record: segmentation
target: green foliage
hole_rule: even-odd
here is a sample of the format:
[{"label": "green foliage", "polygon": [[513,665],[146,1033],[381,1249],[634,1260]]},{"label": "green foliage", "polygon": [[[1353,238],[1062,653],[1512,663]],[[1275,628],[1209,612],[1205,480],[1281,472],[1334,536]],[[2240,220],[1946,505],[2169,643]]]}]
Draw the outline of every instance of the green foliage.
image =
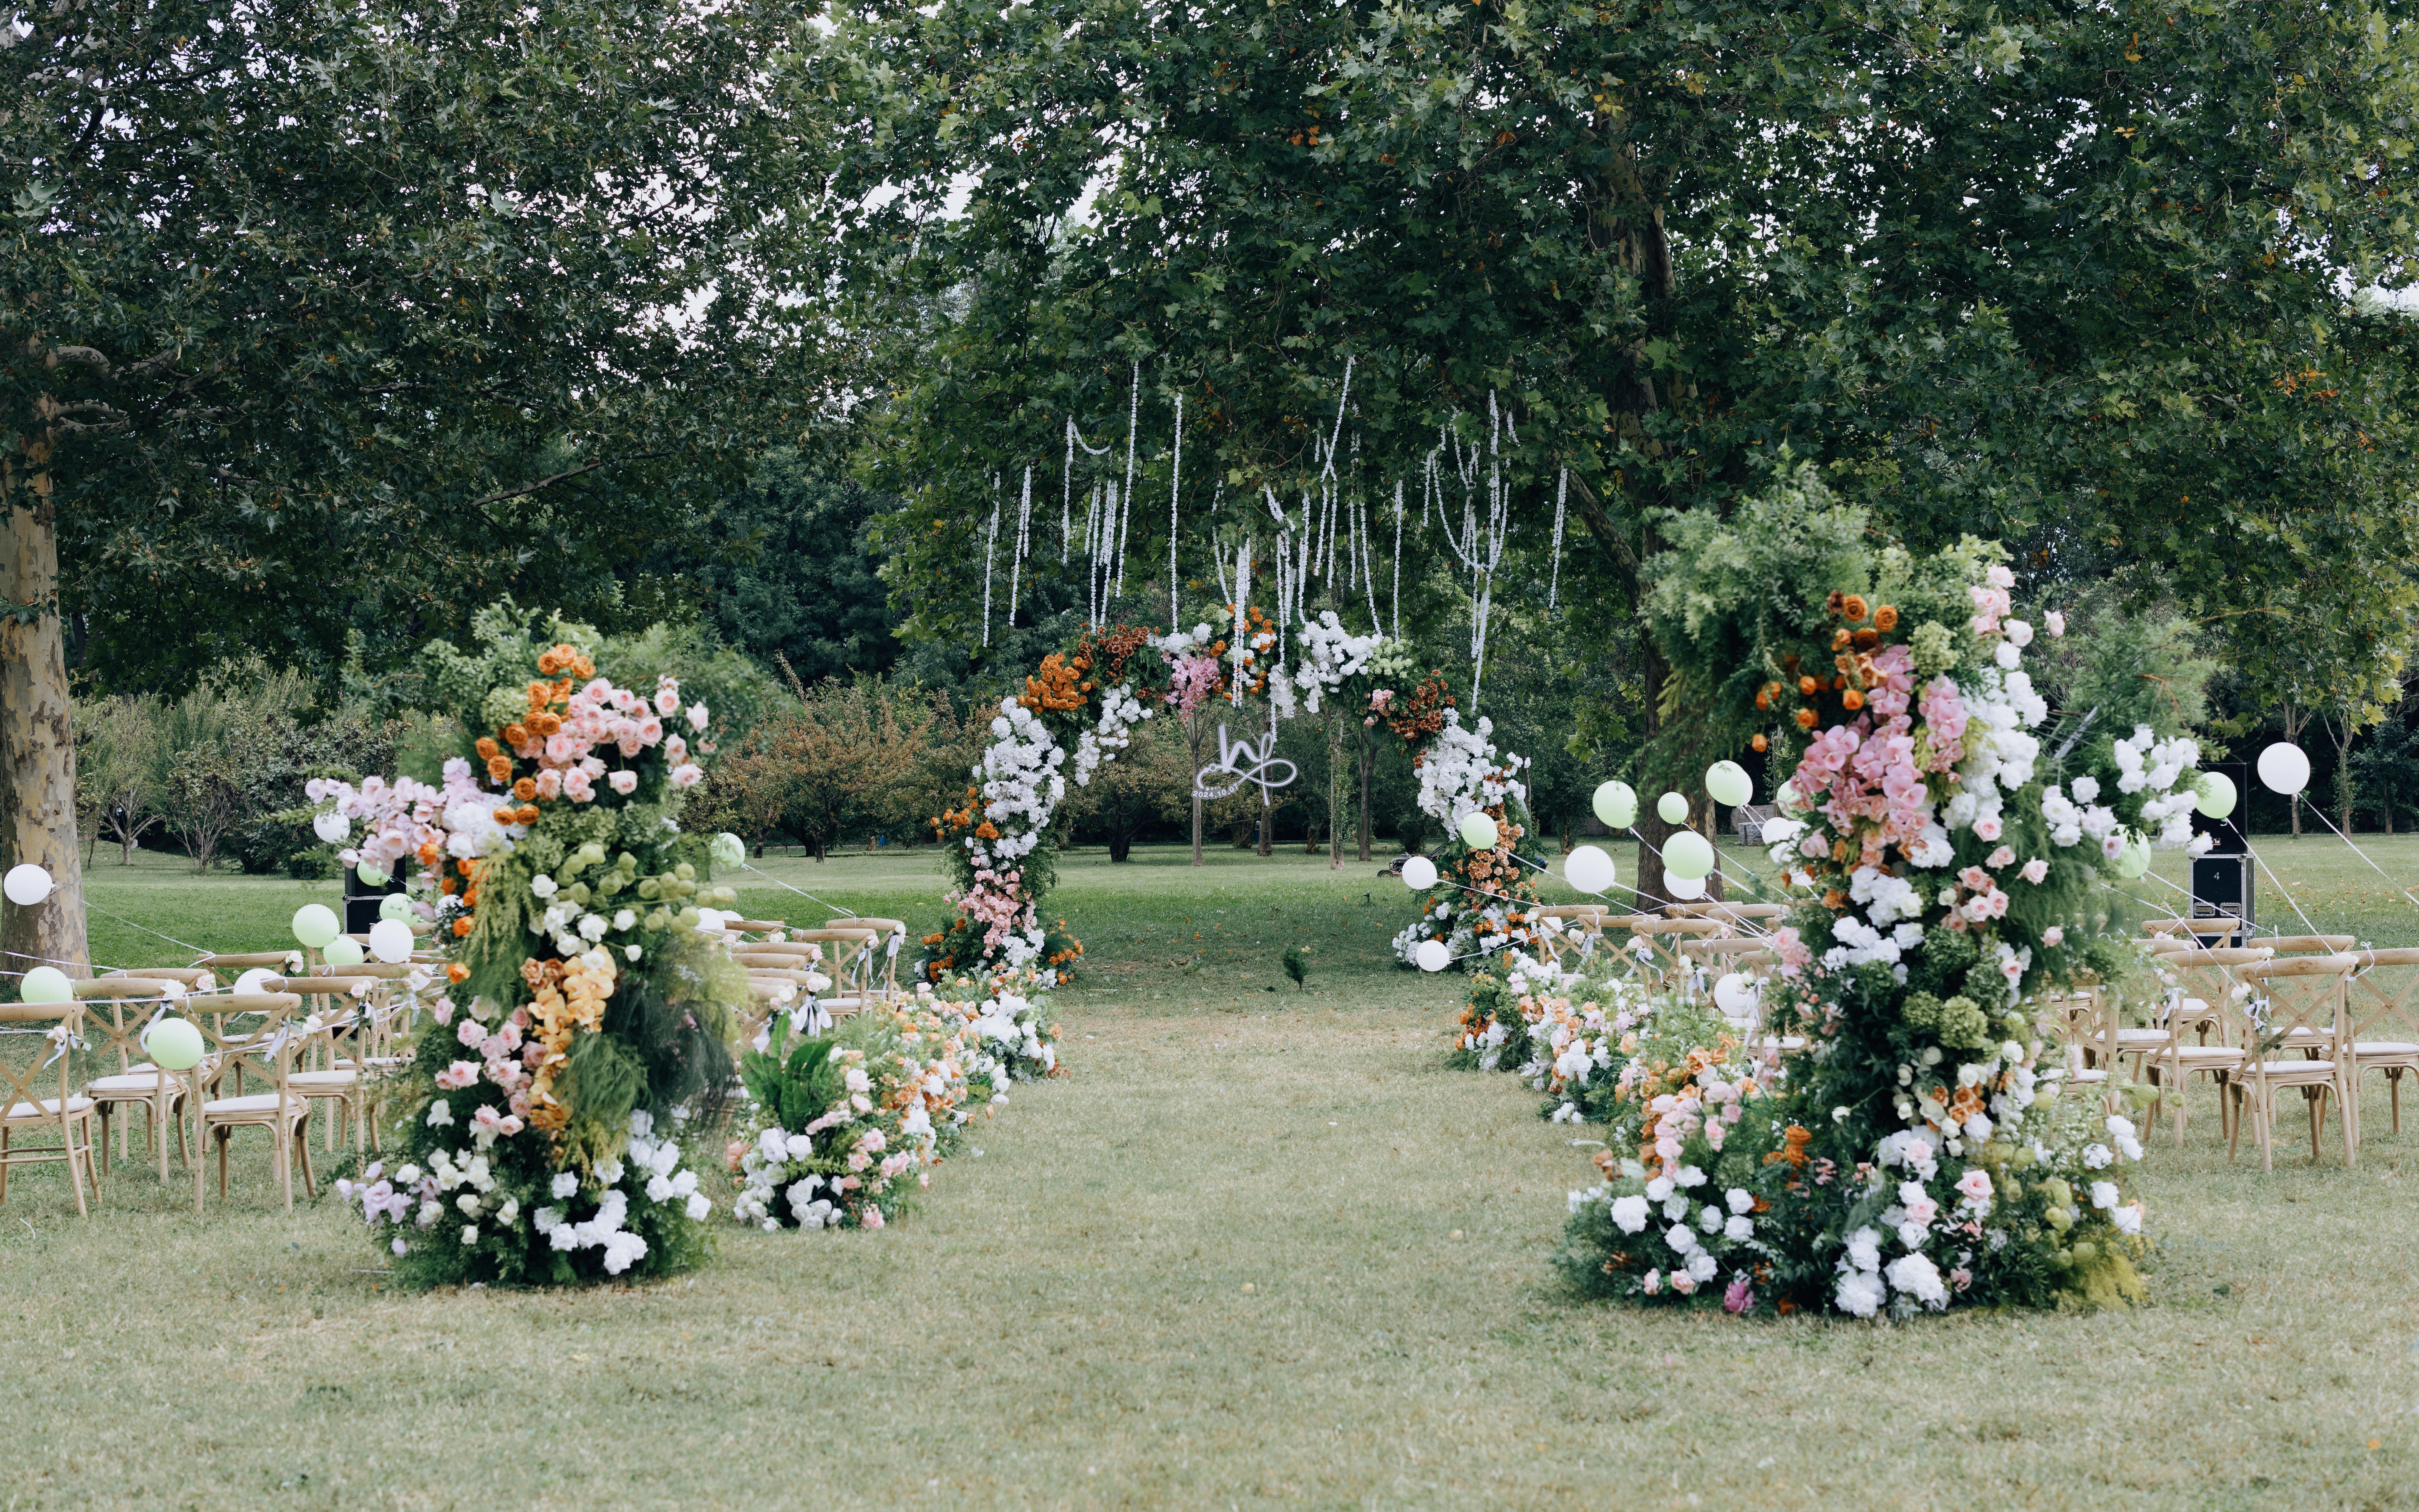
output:
[{"label": "green foliage", "polygon": [[[762,84],[791,18],[661,0],[554,5],[540,26],[507,4],[289,6],[234,23],[215,0],[106,0],[39,19],[0,59],[8,234],[0,239],[0,326],[14,358],[0,376],[11,447],[52,436],[65,607],[79,627],[85,665],[116,687],[183,686],[222,658],[252,655],[331,674],[355,640],[371,665],[387,666],[505,590],[642,625],[655,606],[621,592],[617,570],[688,530],[717,487],[739,482],[746,441],[799,422],[805,387],[775,377],[816,348],[791,339],[790,242],[810,176],[783,171],[793,123],[766,108]],[[109,129],[95,131],[90,105],[105,94]]]},{"label": "green foliage", "polygon": [[1298,943],[1288,944],[1282,959],[1284,972],[1297,986],[1298,990],[1306,991],[1306,982],[1311,967],[1308,949]]}]

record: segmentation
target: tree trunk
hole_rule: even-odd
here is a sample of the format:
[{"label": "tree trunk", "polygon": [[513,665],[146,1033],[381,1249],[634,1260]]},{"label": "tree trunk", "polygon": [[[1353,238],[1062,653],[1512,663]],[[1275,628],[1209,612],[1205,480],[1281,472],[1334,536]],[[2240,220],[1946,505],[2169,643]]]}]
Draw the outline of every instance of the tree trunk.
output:
[{"label": "tree trunk", "polygon": [[[2286,740],[2297,746],[2306,722],[2306,712],[2288,702],[2284,708],[2284,724]],[[2302,834],[2302,823],[2299,811],[2301,794],[2297,792],[2288,796],[2288,810],[2290,816],[2290,836],[2297,841]]]},{"label": "tree trunk", "polygon": [[1372,861],[1371,804],[1370,790],[1373,773],[1375,744],[1367,725],[1360,726],[1359,743],[1358,843],[1358,861],[1365,863]]},{"label": "tree trunk", "polygon": [[1716,870],[1705,878],[1704,901],[1717,902],[1726,899],[1725,884],[1721,870],[1720,831],[1718,821],[1718,805],[1709,796],[1703,800],[1702,812],[1703,816],[1703,836],[1714,849],[1717,862]]},{"label": "tree trunk", "polygon": [[1194,789],[1191,800],[1192,836],[1191,865],[1196,868],[1204,866],[1203,845],[1205,824],[1205,801],[1199,795],[1199,770],[1203,764],[1207,718],[1205,711],[1197,708],[1187,719],[1186,733],[1192,772],[1189,779]]},{"label": "tree trunk", "polygon": [[1262,789],[1263,807],[1258,820],[1256,854],[1263,858],[1272,855],[1273,839],[1272,834],[1272,808],[1267,791]]},{"label": "tree trunk", "polygon": [[0,915],[0,966],[18,974],[39,963],[59,965],[77,978],[90,975],[75,798],[75,758],[61,625],[56,605],[57,550],[46,442],[28,442],[0,479],[0,505],[7,513],[0,612],[0,868],[33,863],[47,869],[54,884],[47,900],[30,908],[8,903]]},{"label": "tree trunk", "polygon": [[1328,825],[1331,870],[1339,870],[1343,864],[1342,844],[1343,822],[1343,731],[1340,716],[1331,700],[1328,708],[1329,806]]}]

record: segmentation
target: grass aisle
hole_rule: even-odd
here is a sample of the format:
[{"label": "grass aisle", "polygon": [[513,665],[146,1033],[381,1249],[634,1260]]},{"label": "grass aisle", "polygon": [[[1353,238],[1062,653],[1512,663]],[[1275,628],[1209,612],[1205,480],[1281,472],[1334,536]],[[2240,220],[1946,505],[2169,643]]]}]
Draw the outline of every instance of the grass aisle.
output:
[{"label": "grass aisle", "polygon": [[[1443,1032],[1458,982],[1385,970],[1381,945],[1405,910],[1368,867],[1220,856],[1205,873],[1151,852],[1131,868],[1075,857],[1059,900],[1092,950],[1085,983],[1063,997],[1071,1079],[1018,1091],[905,1220],[878,1234],[724,1234],[718,1265],[657,1288],[578,1292],[385,1292],[374,1253],[333,1204],[275,1211],[256,1147],[231,1202],[194,1223],[188,1186],[120,1167],[89,1223],[47,1175],[20,1179],[0,1212],[0,1274],[18,1314],[0,1329],[0,1364],[18,1383],[5,1506],[1873,1506],[2381,1507],[2410,1504],[2419,1357],[2417,1106],[2408,1134],[2389,1136],[2380,1082],[2361,1169],[2227,1166],[2205,1093],[2184,1151],[2158,1130],[2145,1175],[2160,1242],[2150,1307],[2111,1317],[1964,1318],[1901,1326],[1687,1319],[1569,1302],[1545,1265],[1584,1157],[1512,1079],[1442,1070]],[[862,911],[930,920],[938,882],[912,857],[767,868]],[[161,878],[143,882],[171,929],[271,935],[301,888],[214,881],[207,905]],[[1287,941],[1315,945],[1312,993],[1296,994],[1276,963]],[[105,905],[145,921],[131,885]]]}]

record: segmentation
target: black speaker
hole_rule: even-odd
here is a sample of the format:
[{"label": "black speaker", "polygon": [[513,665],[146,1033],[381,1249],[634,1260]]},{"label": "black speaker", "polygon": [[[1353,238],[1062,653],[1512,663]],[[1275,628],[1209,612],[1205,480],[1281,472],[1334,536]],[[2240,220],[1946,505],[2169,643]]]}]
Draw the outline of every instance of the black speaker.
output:
[{"label": "black speaker", "polygon": [[380,906],[386,895],[407,891],[402,866],[397,864],[384,884],[374,886],[362,882],[356,870],[348,867],[345,869],[346,886],[344,925],[346,933],[365,933],[378,921]]},{"label": "black speaker", "polygon": [[2191,875],[2194,918],[2233,917],[2247,926],[2255,925],[2254,860],[2249,855],[2211,853],[2193,860]]}]

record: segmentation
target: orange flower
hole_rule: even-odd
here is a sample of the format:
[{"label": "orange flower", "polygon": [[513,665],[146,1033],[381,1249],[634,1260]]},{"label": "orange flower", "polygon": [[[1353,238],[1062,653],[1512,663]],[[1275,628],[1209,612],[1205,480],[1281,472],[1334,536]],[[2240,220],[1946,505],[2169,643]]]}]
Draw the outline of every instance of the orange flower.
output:
[{"label": "orange flower", "polygon": [[534,825],[541,816],[541,811],[534,804],[525,803],[517,811],[516,820],[523,825]]},{"label": "orange flower", "polygon": [[510,825],[516,822],[516,810],[508,806],[493,810],[493,817],[500,825]]},{"label": "orange flower", "polygon": [[1811,697],[1821,689],[1821,683],[1814,677],[1809,675],[1798,678],[1798,690],[1801,696]]},{"label": "orange flower", "polygon": [[500,748],[496,740],[491,737],[482,736],[477,741],[474,748],[479,757],[484,761],[491,763],[500,755]]},{"label": "orange flower", "polygon": [[1852,712],[1861,709],[1864,705],[1865,700],[1863,693],[1856,688],[1849,688],[1842,695],[1843,707]]},{"label": "orange flower", "polygon": [[1841,612],[1844,618],[1853,623],[1864,620],[1868,612],[1867,601],[1860,595],[1851,594],[1844,597],[1841,604]]},{"label": "orange flower", "polygon": [[562,723],[560,717],[548,711],[541,711],[532,716],[528,723],[530,732],[540,738],[549,737],[560,731]]},{"label": "orange flower", "polygon": [[449,964],[447,968],[447,980],[452,983],[458,984],[466,980],[470,973],[467,964],[457,962]]},{"label": "orange flower", "polygon": [[1767,737],[1761,732],[1752,736],[1750,743],[1752,750],[1763,752],[1766,750],[1768,747]]},{"label": "orange flower", "polygon": [[468,917],[455,918],[453,925],[453,933],[457,937],[466,937],[471,931],[471,921]]},{"label": "orange flower", "polygon": [[502,740],[505,744],[516,748],[528,743],[529,733],[527,727],[519,722],[506,726],[501,733]]},{"label": "orange flower", "polygon": [[513,761],[509,758],[501,755],[498,755],[487,759],[486,769],[491,780],[503,781],[510,777],[513,769]]},{"label": "orange flower", "polygon": [[534,798],[536,785],[533,779],[525,777],[515,780],[512,791],[514,796],[525,803]]},{"label": "orange flower", "polygon": [[1886,633],[1895,629],[1899,620],[1899,612],[1894,607],[1885,604],[1875,609],[1872,616],[1874,628]]},{"label": "orange flower", "polygon": [[1796,719],[1801,728],[1811,730],[1818,719],[1816,712],[1810,708],[1801,708],[1796,715]]}]

